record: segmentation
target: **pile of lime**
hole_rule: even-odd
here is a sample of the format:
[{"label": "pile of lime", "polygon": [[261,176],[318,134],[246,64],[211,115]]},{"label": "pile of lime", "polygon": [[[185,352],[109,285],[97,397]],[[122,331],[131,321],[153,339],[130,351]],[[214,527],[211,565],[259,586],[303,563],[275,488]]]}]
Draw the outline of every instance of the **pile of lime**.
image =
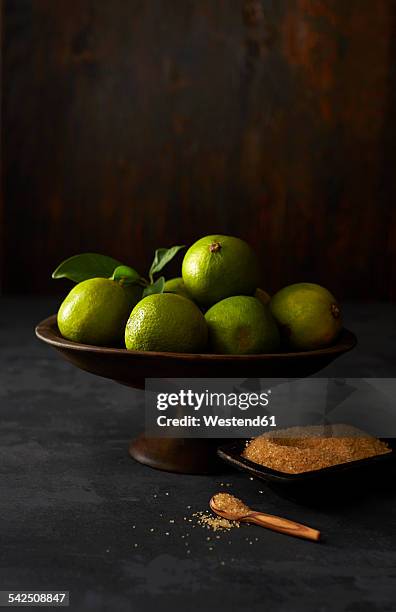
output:
[{"label": "pile of lime", "polygon": [[64,300],[58,312],[58,327],[63,337],[75,342],[104,346],[120,346],[124,344],[128,350],[193,353],[207,352],[237,355],[315,350],[333,344],[343,326],[340,307],[333,295],[326,289],[318,284],[303,282],[284,287],[271,297],[260,285],[260,267],[256,256],[250,246],[239,238],[222,235],[210,235],[200,239],[189,248],[183,258],[180,277],[167,280],[157,274],[185,247],[179,246],[157,249],[147,280],[134,269],[108,257],[91,253],[74,256],[62,263],[53,274],[54,278],[66,277],[77,283]]}]

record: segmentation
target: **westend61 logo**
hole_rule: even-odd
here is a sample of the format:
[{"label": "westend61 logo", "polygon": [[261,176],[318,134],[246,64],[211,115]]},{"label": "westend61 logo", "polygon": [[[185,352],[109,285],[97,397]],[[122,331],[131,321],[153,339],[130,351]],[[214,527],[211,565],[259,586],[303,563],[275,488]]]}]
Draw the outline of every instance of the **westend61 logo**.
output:
[{"label": "westend61 logo", "polygon": [[235,407],[243,411],[252,408],[262,408],[268,406],[271,393],[270,389],[265,392],[256,393],[252,392],[248,393],[222,392],[211,392],[207,390],[203,392],[195,392],[190,389],[188,390],[181,389],[177,392],[167,393],[157,393],[157,409],[162,411],[179,406],[191,408],[197,412],[202,408],[212,408],[216,407],[220,408]]}]

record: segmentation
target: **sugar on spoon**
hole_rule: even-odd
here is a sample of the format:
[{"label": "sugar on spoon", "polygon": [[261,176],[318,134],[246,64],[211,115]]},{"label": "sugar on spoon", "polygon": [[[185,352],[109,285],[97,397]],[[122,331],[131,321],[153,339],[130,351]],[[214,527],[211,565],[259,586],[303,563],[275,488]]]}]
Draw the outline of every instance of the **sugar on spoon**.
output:
[{"label": "sugar on spoon", "polygon": [[287,519],[255,511],[249,508],[244,502],[230,494],[226,493],[218,493],[211,498],[209,504],[212,511],[223,518],[240,522],[253,523],[260,526],[285,534],[314,541],[318,541],[320,537],[320,531]]}]

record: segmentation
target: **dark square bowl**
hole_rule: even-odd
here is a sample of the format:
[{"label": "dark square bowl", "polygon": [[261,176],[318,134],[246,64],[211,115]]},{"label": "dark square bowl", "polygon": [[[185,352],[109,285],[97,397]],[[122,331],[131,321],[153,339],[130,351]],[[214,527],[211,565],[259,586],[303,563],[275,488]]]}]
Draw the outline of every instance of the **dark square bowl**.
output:
[{"label": "dark square bowl", "polygon": [[252,462],[241,455],[247,440],[242,439],[220,446],[217,450],[218,456],[229,465],[246,473],[250,476],[263,480],[281,495],[291,498],[296,501],[319,505],[323,502],[328,506],[329,502],[337,503],[341,500],[360,496],[373,489],[392,490],[396,489],[395,485],[396,465],[396,439],[390,439],[380,438],[392,448],[390,453],[355,461],[348,462],[325,468],[297,474],[284,473]]}]

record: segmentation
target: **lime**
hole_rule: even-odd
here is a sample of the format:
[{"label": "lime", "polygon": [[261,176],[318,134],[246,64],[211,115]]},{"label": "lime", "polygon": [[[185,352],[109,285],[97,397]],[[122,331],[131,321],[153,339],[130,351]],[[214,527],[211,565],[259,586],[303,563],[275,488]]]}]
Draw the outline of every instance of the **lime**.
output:
[{"label": "lime", "polygon": [[207,326],[203,315],[197,306],[190,300],[182,296],[170,293],[148,295],[136,305],[130,316],[125,329],[125,343],[128,350],[158,351],[192,353],[201,351],[205,348],[207,341]]},{"label": "lime", "polygon": [[176,277],[169,280],[165,282],[164,291],[166,293],[174,293],[185,297],[191,299],[185,287],[182,277]]},{"label": "lime", "polygon": [[125,291],[117,282],[103,278],[92,278],[79,283],[71,290],[61,305],[57,318],[59,330],[64,338],[81,343],[99,345],[113,345],[121,340],[127,319],[130,311],[129,304]]},{"label": "lime", "polygon": [[278,351],[280,342],[278,329],[268,307],[262,304],[257,298],[248,296],[232,296],[217,303],[208,310],[205,315],[209,331],[209,343],[213,352],[220,354],[253,354]]},{"label": "lime", "polygon": [[247,243],[238,238],[220,235],[211,235],[200,239],[189,248],[183,260],[182,269],[183,281],[188,292],[197,303],[205,306],[209,306],[225,298],[235,295],[253,295],[258,284],[259,272],[258,264],[255,254]]},{"label": "lime", "polygon": [[311,283],[298,283],[283,288],[272,297],[270,304],[270,309],[280,328],[282,336],[290,347],[301,350],[312,350],[330,345],[337,337],[342,327],[342,320],[340,307],[335,298],[328,290],[319,285]]}]

